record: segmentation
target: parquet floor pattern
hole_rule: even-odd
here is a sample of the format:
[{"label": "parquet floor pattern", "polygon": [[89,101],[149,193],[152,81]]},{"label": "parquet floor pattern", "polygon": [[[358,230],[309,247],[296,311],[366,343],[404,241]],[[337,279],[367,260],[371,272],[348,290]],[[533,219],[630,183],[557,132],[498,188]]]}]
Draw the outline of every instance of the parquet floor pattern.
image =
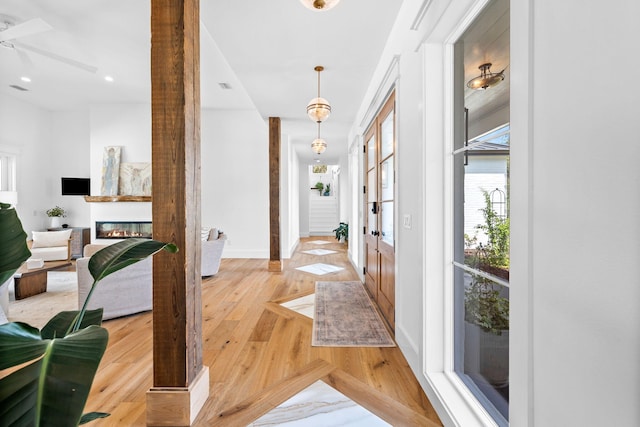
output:
[{"label": "parquet floor pattern", "polygon": [[[436,413],[418,383],[398,348],[341,348],[311,347],[312,319],[282,307],[279,303],[313,293],[316,280],[359,280],[347,257],[346,246],[329,237],[302,239],[292,259],[284,261],[284,271],[280,273],[267,272],[268,260],[246,259],[223,259],[218,275],[203,280],[202,289],[203,313],[203,361],[210,369],[210,396],[195,422],[194,426],[245,426],[319,379],[325,382],[394,426],[432,426],[441,425]],[[145,394],[152,386],[152,321],[151,312],[104,322],[110,333],[110,342],[98,372],[85,411],[100,411],[112,413],[109,418],[92,422],[92,426],[145,426]],[[341,266],[344,270],[324,276],[317,276],[299,271],[295,267],[320,262]],[[301,251],[320,247],[309,242],[320,239],[331,242],[321,246],[338,252],[322,256],[306,254]]]}]

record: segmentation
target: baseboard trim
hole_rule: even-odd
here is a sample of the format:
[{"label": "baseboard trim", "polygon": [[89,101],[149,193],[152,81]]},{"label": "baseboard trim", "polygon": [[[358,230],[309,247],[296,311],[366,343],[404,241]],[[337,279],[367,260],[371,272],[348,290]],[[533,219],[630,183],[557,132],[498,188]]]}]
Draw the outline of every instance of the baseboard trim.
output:
[{"label": "baseboard trim", "polygon": [[209,397],[209,368],[203,365],[203,368],[192,383],[188,388],[174,387],[176,388],[151,388],[147,393],[146,401],[147,405],[146,414],[147,426],[191,426],[200,411]]}]

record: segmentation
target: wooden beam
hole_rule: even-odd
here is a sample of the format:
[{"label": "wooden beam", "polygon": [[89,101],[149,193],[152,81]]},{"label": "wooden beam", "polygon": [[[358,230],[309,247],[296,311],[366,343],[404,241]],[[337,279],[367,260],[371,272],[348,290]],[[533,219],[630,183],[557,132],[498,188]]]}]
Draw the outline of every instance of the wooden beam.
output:
[{"label": "wooden beam", "polygon": [[[155,240],[173,242],[180,248],[177,254],[159,253],[153,259],[153,388],[147,393],[147,424],[152,425],[185,425],[185,413],[191,422],[208,396],[208,376],[202,362],[202,331],[200,257],[200,131],[199,0],[151,0],[152,145],[152,198],[153,236]],[[170,404],[175,418],[160,410]]]},{"label": "wooden beam", "polygon": [[280,233],[280,156],[281,134],[281,121],[279,117],[269,117],[269,178],[270,200],[270,257],[268,270],[274,272],[282,271],[282,267]]}]

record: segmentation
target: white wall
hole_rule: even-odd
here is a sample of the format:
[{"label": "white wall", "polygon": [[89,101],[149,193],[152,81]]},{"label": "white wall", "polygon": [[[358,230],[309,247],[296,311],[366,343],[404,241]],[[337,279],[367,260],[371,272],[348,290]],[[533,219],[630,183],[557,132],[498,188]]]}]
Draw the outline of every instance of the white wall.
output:
[{"label": "white wall", "polygon": [[[396,335],[404,352],[418,364],[422,356],[420,349],[422,341],[422,324],[416,319],[422,319],[423,302],[422,276],[423,272],[423,260],[422,243],[424,238],[423,219],[423,185],[424,181],[423,158],[423,134],[422,130],[424,114],[422,92],[422,55],[417,53],[403,55],[400,61],[400,77],[397,84],[396,103],[397,130],[396,167],[396,272]],[[403,226],[404,215],[410,216],[410,228]]]},{"label": "white wall", "polygon": [[93,227],[90,218],[90,207],[83,196],[61,196],[61,177],[89,178],[91,174],[89,157],[90,153],[90,132],[89,113],[85,111],[76,112],[52,112],[52,129],[51,136],[53,149],[51,153],[50,171],[52,178],[52,204],[62,206],[68,214],[62,221],[72,227]]},{"label": "white wall", "polygon": [[[634,54],[640,30],[635,21],[640,14],[640,3],[619,0],[605,4],[572,0],[559,4],[529,1],[511,2],[511,205],[512,213],[510,426],[640,426],[640,411],[637,404],[640,394],[640,290],[637,275],[640,198],[638,194],[640,142],[635,124],[640,89],[635,83],[640,57]],[[421,208],[411,201],[410,179],[421,175],[414,160],[401,151],[416,137],[415,153],[423,147],[424,189],[421,196],[424,229],[422,242],[411,231],[399,227],[397,246],[397,338],[401,349],[446,425],[491,425],[474,404],[459,398],[466,395],[450,371],[452,358],[445,348],[451,344],[449,277],[447,262],[451,253],[446,241],[450,204],[444,141],[450,138],[450,59],[449,46],[483,1],[404,0],[398,22],[363,103],[353,134],[362,133],[361,122],[383,84],[391,56],[397,55],[401,66],[398,97],[398,205],[398,215],[417,211],[412,224],[420,223]],[[414,52],[423,52],[425,68],[413,63]],[[612,76],[602,83],[593,76]],[[424,262],[410,263],[415,255]],[[420,113],[419,97],[425,101]],[[412,33],[408,30],[413,23],[417,29]]]},{"label": "white wall", "polygon": [[[512,3],[512,194],[517,195],[512,202],[512,335],[522,336],[512,346],[511,361],[518,372],[512,407],[514,425],[640,426],[640,322],[638,274],[640,224],[638,220],[640,209],[640,169],[636,163],[640,155],[640,138],[637,131],[638,101],[640,94],[636,76],[640,65],[636,42],[640,39],[640,2],[616,0],[606,3],[569,0],[554,4],[530,1]],[[614,76],[604,84],[593,76]]]},{"label": "white wall", "polygon": [[203,110],[201,119],[202,161],[202,225],[218,226],[228,234],[228,240],[223,253],[224,258],[269,258],[269,215],[268,128],[263,119],[254,110],[235,110],[231,111],[211,110]]},{"label": "white wall", "polygon": [[52,154],[54,150],[52,134],[52,116],[50,112],[20,101],[10,96],[4,95],[0,99],[0,150],[17,155],[17,163],[16,167],[18,200],[17,211],[25,231],[30,235],[32,230],[44,230],[47,225],[47,219],[45,211],[60,201],[54,197],[55,185],[55,179],[51,172],[51,164]]},{"label": "white wall", "polygon": [[[88,160],[91,171],[91,195],[101,195],[102,171],[102,164],[105,146],[121,146],[121,163],[138,162],[151,162],[151,108],[149,104],[129,105],[109,104],[111,105],[95,105],[90,108],[90,155]],[[114,202],[112,203],[89,203],[91,214],[92,241],[95,241],[95,221],[152,221],[152,211],[151,202]]]},{"label": "white wall", "polygon": [[[268,133],[263,120],[253,111],[235,111],[203,110],[201,118],[201,148],[202,226],[207,227],[219,227],[229,236],[222,256],[228,258],[269,258],[268,203]],[[151,162],[151,113],[149,105],[103,105],[91,107],[91,164],[92,194],[100,195],[102,157],[104,147],[112,145],[122,146],[121,162]],[[95,221],[108,220],[152,220],[151,203],[143,202],[120,202],[116,203],[91,203],[91,227]]]}]

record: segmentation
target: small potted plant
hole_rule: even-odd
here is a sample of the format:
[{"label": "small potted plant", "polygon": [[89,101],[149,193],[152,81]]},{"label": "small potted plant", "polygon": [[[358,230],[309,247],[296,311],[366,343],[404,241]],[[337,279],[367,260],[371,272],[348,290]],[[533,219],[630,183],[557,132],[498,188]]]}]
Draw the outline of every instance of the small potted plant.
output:
[{"label": "small potted plant", "polygon": [[62,208],[56,205],[56,206],[47,210],[46,213],[47,217],[49,217],[50,225],[49,223],[50,228],[59,228],[61,225],[61,218],[66,217],[66,211]]},{"label": "small potted plant", "polygon": [[348,223],[340,222],[339,226],[335,229],[332,231],[335,233],[336,239],[338,239],[340,243],[342,243],[346,241],[348,241],[348,234],[349,230],[348,227]]},{"label": "small potted plant", "polygon": [[322,196],[323,191],[324,187],[324,184],[320,181],[316,183],[314,187],[316,189],[319,191],[320,196]]},{"label": "small potted plant", "polygon": [[331,189],[330,188],[330,184],[327,184],[325,187],[324,192],[324,196],[330,196]]}]

